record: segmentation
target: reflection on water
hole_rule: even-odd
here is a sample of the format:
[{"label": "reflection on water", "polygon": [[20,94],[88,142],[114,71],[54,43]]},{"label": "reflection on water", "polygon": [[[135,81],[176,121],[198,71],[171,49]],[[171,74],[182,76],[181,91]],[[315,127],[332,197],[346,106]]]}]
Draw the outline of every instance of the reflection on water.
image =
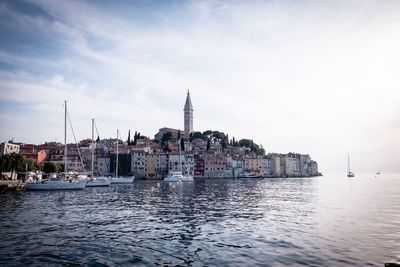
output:
[{"label": "reflection on water", "polygon": [[116,185],[109,188],[88,188],[82,191],[68,192],[26,192],[19,195],[11,194],[1,195],[0,220],[1,239],[0,244],[0,265],[90,265],[189,266],[239,266],[310,265],[320,266],[371,265],[382,266],[386,262],[400,262],[400,175],[381,175],[376,178],[372,175],[359,175],[355,178],[349,179],[340,175],[327,175],[319,178],[301,179],[283,179],[197,180],[193,183],[172,185],[153,181],[137,181],[132,185]]}]

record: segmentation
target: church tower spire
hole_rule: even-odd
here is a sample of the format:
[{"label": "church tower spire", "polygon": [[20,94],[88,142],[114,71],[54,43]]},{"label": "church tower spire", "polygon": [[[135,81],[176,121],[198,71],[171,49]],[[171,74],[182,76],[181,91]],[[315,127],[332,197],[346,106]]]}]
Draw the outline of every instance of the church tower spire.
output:
[{"label": "church tower spire", "polygon": [[185,105],[184,108],[184,131],[185,139],[189,139],[190,133],[193,132],[193,108],[190,96],[190,93],[188,89]]}]

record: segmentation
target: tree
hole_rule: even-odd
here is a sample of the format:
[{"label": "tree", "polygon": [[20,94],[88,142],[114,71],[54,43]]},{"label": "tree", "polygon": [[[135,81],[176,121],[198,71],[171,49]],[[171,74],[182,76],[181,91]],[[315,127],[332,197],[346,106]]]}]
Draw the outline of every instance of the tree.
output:
[{"label": "tree", "polygon": [[260,143],[259,148],[256,152],[256,154],[260,156],[264,156],[265,154],[265,149],[264,148]]},{"label": "tree", "polygon": [[1,174],[4,172],[12,172],[12,173],[25,171],[26,158],[19,154],[15,153],[10,153],[12,154],[3,155],[0,159],[0,170]]},{"label": "tree", "polygon": [[134,136],[133,145],[136,146],[137,144],[138,134],[136,130]]},{"label": "tree", "polygon": [[32,160],[31,159],[27,159],[26,162],[28,172],[29,171],[35,171],[39,170],[39,166]]},{"label": "tree", "polygon": [[181,150],[184,151],[185,151],[185,145],[183,137],[182,139],[181,137],[180,142]]},{"label": "tree", "polygon": [[238,146],[245,147],[246,147],[250,148],[251,144],[251,140],[247,139],[242,139],[240,140],[239,140],[238,144],[240,145]]},{"label": "tree", "polygon": [[181,138],[181,132],[182,131],[178,130],[177,139],[178,142]]},{"label": "tree", "polygon": [[201,139],[206,140],[206,138],[203,133],[199,132],[192,132],[190,136],[190,141],[194,141],[193,140],[198,138]]},{"label": "tree", "polygon": [[221,141],[225,136],[223,132],[215,131],[214,132],[213,130],[212,135],[214,139],[214,141]]},{"label": "tree", "polygon": [[55,164],[51,162],[45,162],[43,165],[43,172],[46,173],[55,173],[59,171],[59,169],[58,165]]},{"label": "tree", "polygon": [[173,137],[171,132],[170,131],[166,131],[168,132],[164,133],[161,139],[161,140],[163,144],[167,143],[172,140],[172,136]]},{"label": "tree", "polygon": [[130,130],[129,128],[128,135],[127,144],[130,145],[131,144],[130,135]]},{"label": "tree", "polygon": [[206,131],[204,131],[203,134],[206,138],[211,138],[211,136],[213,132],[214,131],[208,130]]},{"label": "tree", "polygon": [[171,152],[171,149],[169,147],[168,143],[164,145],[166,146],[163,147],[163,151],[166,152]]},{"label": "tree", "polygon": [[209,150],[211,146],[211,140],[209,137],[207,140],[207,150]]},{"label": "tree", "polygon": [[236,142],[235,137],[233,137],[232,142],[234,147],[238,146],[237,145]]}]

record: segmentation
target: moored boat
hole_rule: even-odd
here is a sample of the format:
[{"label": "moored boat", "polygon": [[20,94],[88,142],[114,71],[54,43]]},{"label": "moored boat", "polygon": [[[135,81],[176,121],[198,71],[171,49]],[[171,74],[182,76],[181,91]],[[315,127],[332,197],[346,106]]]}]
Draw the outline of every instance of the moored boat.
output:
[{"label": "moored boat", "polygon": [[184,176],[181,171],[177,171],[179,172],[171,172],[168,176],[163,179],[163,181],[168,182],[189,182],[194,181],[193,176],[189,175],[186,175]]},{"label": "moored boat", "polygon": [[86,186],[87,181],[77,180],[43,180],[43,181],[35,183],[26,183],[23,187],[24,189],[29,190],[71,190],[84,189]]},{"label": "moored boat", "polygon": [[112,182],[111,178],[105,177],[95,177],[87,179],[87,187],[103,187],[110,186],[110,185]]},{"label": "moored boat", "polygon": [[87,179],[87,187],[106,187],[111,185],[112,181],[110,178],[106,177],[99,176],[99,177],[94,175],[94,167],[95,151],[96,143],[94,139],[94,119],[92,119],[92,126],[91,153],[91,177]]},{"label": "moored boat", "polygon": [[64,106],[65,110],[64,119],[64,173],[64,177],[60,178],[60,177],[47,180],[26,183],[23,188],[27,190],[70,190],[83,189],[86,187],[87,181],[83,180],[67,179],[67,134],[67,101],[65,101]]},{"label": "moored boat", "polygon": [[136,177],[132,176],[130,177],[115,177],[111,178],[111,184],[129,184],[133,183],[133,182],[135,178]]},{"label": "moored boat", "polygon": [[243,174],[238,177],[240,178],[258,178],[262,177],[254,173],[250,173],[247,172],[243,173]]},{"label": "moored boat", "polygon": [[111,180],[111,184],[132,184],[135,178],[134,176],[126,177],[119,177],[118,173],[119,163],[118,164],[119,156],[119,149],[118,151],[119,145],[119,131],[117,128],[117,139],[116,152],[116,156],[115,173],[115,177],[112,177]]}]

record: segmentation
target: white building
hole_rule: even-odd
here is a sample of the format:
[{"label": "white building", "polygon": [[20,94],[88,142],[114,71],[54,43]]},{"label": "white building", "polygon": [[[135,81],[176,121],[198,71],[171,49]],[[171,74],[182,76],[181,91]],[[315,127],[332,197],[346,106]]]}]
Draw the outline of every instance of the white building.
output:
[{"label": "white building", "polygon": [[0,144],[0,156],[6,155],[9,154],[15,153],[19,154],[20,148],[20,146],[16,144],[8,143],[4,142]]},{"label": "white building", "polygon": [[137,176],[145,176],[146,160],[146,153],[143,151],[138,151],[131,154],[131,169],[134,175]]},{"label": "white building", "polygon": [[110,158],[106,157],[101,157],[97,158],[96,158],[94,162],[94,172],[100,175],[110,175]]},{"label": "white building", "polygon": [[194,156],[190,155],[169,154],[168,162],[169,172],[174,172],[183,170],[181,171],[184,175],[188,174],[193,176],[194,174]]},{"label": "white building", "polygon": [[272,175],[275,176],[280,176],[282,175],[281,168],[281,161],[280,157],[276,155],[272,155],[271,159],[270,168],[271,166]]},{"label": "white building", "polygon": [[308,155],[300,155],[299,163],[300,165],[300,174],[303,176],[305,176],[309,174],[308,171],[308,167],[311,161],[311,157]]},{"label": "white building", "polygon": [[272,162],[271,158],[267,158],[269,157],[263,159],[264,161],[264,176],[266,176],[267,177],[272,175],[271,162]]}]

